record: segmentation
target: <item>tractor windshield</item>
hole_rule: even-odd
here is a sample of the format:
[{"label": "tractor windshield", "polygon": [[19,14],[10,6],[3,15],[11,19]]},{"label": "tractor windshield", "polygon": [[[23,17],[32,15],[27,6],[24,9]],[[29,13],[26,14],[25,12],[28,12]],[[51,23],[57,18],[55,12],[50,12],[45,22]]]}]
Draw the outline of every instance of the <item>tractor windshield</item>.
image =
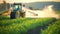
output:
[{"label": "tractor windshield", "polygon": [[21,6],[19,5],[14,5],[13,10],[17,10],[15,11],[21,10]]}]

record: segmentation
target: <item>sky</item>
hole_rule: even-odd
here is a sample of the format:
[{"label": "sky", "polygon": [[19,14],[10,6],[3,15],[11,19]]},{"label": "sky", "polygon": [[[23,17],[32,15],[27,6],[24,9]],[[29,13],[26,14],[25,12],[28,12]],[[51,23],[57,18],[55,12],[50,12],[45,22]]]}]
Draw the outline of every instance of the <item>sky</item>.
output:
[{"label": "sky", "polygon": [[[20,3],[18,2],[27,3],[36,2],[47,1],[51,1],[60,2],[60,0],[5,0],[7,3],[14,3],[15,2]],[[0,0],[0,4],[1,3],[4,1],[2,0]]]}]

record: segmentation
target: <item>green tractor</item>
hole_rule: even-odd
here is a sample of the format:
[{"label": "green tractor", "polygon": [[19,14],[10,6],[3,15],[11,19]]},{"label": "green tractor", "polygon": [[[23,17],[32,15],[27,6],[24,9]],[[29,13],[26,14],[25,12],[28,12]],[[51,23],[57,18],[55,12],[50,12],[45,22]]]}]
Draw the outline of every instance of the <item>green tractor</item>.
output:
[{"label": "green tractor", "polygon": [[26,6],[20,3],[14,3],[13,5],[12,3],[12,8],[10,16],[11,20],[12,19],[23,17],[25,17],[25,12],[23,12],[22,7],[24,6]]}]

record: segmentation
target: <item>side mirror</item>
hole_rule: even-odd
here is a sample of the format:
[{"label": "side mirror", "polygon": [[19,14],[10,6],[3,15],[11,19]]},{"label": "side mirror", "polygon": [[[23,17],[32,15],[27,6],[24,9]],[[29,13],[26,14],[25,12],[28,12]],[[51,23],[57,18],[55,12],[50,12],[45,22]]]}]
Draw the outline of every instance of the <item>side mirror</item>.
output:
[{"label": "side mirror", "polygon": [[21,2],[20,5],[24,7],[25,7],[24,3],[23,6]]},{"label": "side mirror", "polygon": [[24,3],[23,6],[24,7],[25,7]]}]

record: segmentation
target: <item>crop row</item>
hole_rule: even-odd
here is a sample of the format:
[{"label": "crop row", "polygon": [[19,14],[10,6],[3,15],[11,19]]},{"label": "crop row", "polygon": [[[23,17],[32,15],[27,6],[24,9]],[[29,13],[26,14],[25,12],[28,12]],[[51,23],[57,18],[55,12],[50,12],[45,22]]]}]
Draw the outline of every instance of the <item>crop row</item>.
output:
[{"label": "crop row", "polygon": [[52,25],[50,24],[47,29],[43,30],[41,30],[42,32],[42,34],[60,34],[60,20],[57,21],[53,24]]},{"label": "crop row", "polygon": [[[34,18],[36,19],[32,18],[23,18],[11,19],[7,18],[9,19],[5,18],[7,19],[4,18],[3,20],[3,17],[1,21],[0,19],[0,26],[1,24],[0,29],[0,34],[25,34],[28,30],[33,29],[39,26],[43,26],[45,23],[49,23],[47,22],[51,20],[55,18]],[[4,21],[4,19],[5,19],[5,20]]]}]

